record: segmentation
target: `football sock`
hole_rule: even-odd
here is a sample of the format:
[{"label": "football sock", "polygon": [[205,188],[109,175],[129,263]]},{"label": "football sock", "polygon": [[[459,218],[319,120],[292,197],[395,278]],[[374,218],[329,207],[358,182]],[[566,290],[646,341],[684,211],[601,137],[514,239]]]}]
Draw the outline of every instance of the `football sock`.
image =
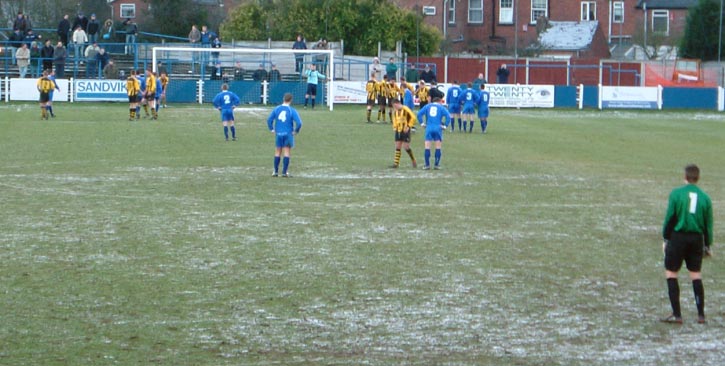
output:
[{"label": "football sock", "polygon": [[367,120],[367,122],[371,122],[370,117],[371,119],[371,110],[367,110],[366,114]]},{"label": "football sock", "polygon": [[146,116],[150,115],[149,114],[148,105],[146,104],[147,105],[143,105],[143,108]]},{"label": "football sock", "polygon": [[282,159],[283,163],[283,174],[287,174],[288,169],[290,161],[290,157],[287,156]]},{"label": "football sock", "polygon": [[380,121],[382,112],[381,110],[378,110],[377,121]]},{"label": "football sock", "polygon": [[392,111],[389,111],[388,114],[389,118],[392,124],[393,121],[392,112]]},{"label": "football sock", "polygon": [[486,128],[486,122],[483,120],[480,121],[481,131],[484,132],[485,132]]},{"label": "football sock", "polygon": [[42,119],[46,118],[47,114],[47,109],[43,106],[41,106],[41,117]]},{"label": "football sock", "polygon": [[234,125],[230,126],[230,127],[232,138],[236,138],[236,133],[235,126]]},{"label": "football sock", "polygon": [[412,149],[408,148],[406,151],[408,154],[410,158],[413,163],[416,163],[416,160],[413,153]]},{"label": "football sock", "polygon": [[435,166],[438,166],[440,163],[441,158],[442,154],[442,153],[441,149],[436,149],[435,152]]},{"label": "football sock", "polygon": [[137,118],[140,117],[140,108],[141,108],[140,106],[136,106],[135,109],[135,114]]},{"label": "football sock", "polygon": [[316,98],[311,98],[311,105],[312,109],[314,109],[316,100]]},{"label": "football sock", "polygon": [[474,127],[474,120],[471,120],[470,123],[469,133],[471,133]]},{"label": "football sock", "polygon": [[401,151],[400,149],[396,149],[395,153],[394,162],[394,166],[399,166],[399,164],[401,156]]},{"label": "football sock", "polygon": [[304,106],[305,108],[308,104],[308,99],[310,99],[306,97],[304,102]]},{"label": "football sock", "polygon": [[228,139],[229,137],[229,133],[228,129],[229,130],[228,126],[224,126],[223,128],[225,139]]},{"label": "football sock", "polygon": [[48,105],[49,106],[46,106],[47,111],[49,112],[52,117],[53,113],[52,106]]},{"label": "football sock", "polygon": [[463,129],[462,129],[464,132],[467,131],[468,127],[468,121],[463,121]]},{"label": "football sock", "polygon": [[430,149],[426,149],[425,148],[424,153],[425,166],[428,167],[430,166],[430,155],[431,157]]},{"label": "football sock", "polygon": [[456,119],[458,120],[458,126],[459,130],[461,130],[462,124],[462,119],[460,118]]},{"label": "football sock", "polygon": [[154,108],[152,110],[152,114],[153,118],[157,118],[158,117],[157,110],[158,109]]},{"label": "football sock", "polygon": [[679,297],[679,286],[677,278],[668,278],[667,281],[668,289],[668,293],[672,309],[672,314],[677,317],[681,317],[681,313]]},{"label": "football sock", "polygon": [[693,280],[692,283],[698,314],[700,316],[704,316],[704,287],[701,279]]},{"label": "football sock", "polygon": [[135,108],[130,108],[129,111],[130,118],[135,118]]},{"label": "football sock", "polygon": [[275,156],[274,159],[274,173],[277,174],[278,172],[278,170],[281,159],[279,156]]}]

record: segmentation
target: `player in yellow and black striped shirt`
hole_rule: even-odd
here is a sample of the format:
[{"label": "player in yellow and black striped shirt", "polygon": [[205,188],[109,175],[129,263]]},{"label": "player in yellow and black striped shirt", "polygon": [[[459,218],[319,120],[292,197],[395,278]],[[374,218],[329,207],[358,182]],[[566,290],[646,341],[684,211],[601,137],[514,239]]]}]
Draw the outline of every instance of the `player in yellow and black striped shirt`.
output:
[{"label": "player in yellow and black striped shirt", "polygon": [[161,82],[162,90],[160,100],[159,102],[163,108],[167,108],[166,102],[166,98],[167,86],[169,82],[169,78],[166,72],[162,72],[160,75],[159,79]]},{"label": "player in yellow and black striped shirt", "polygon": [[373,72],[370,77],[366,84],[367,102],[367,109],[366,111],[367,123],[372,123],[371,118],[371,113],[372,109],[376,102],[377,96],[377,92],[376,87],[377,81],[375,77],[375,73]]},{"label": "player in yellow and black striped shirt", "polygon": [[140,84],[136,76],[136,70],[131,70],[126,82],[127,96],[128,94],[130,112],[130,116],[129,120],[132,121],[135,119],[136,114],[136,110],[138,103],[138,96],[140,92]]},{"label": "player in yellow and black striped shirt", "polygon": [[423,109],[428,102],[429,92],[429,88],[428,88],[423,80],[420,80],[417,87],[415,91],[415,95],[419,100],[419,110]]},{"label": "player in yellow and black striped shirt", "polygon": [[381,120],[382,115],[382,122],[385,123],[386,121],[386,115],[387,97],[388,93],[387,90],[388,86],[387,75],[383,75],[383,80],[376,83],[376,88],[378,104],[379,108],[377,122],[379,123]]},{"label": "player in yellow and black striped shirt", "polygon": [[55,85],[53,81],[48,78],[48,72],[46,69],[42,74],[41,78],[39,78],[36,84],[38,90],[40,95],[39,100],[41,111],[41,119],[46,120],[48,119],[48,111],[46,107],[48,102],[50,99],[50,92],[54,89]]},{"label": "player in yellow and black striped shirt", "polygon": [[393,102],[394,113],[392,122],[395,135],[395,151],[394,162],[391,168],[398,168],[401,155],[401,149],[405,149],[411,159],[413,168],[417,168],[417,163],[411,148],[410,149],[411,131],[417,122],[417,115],[407,107],[403,105],[401,99],[395,99]]}]

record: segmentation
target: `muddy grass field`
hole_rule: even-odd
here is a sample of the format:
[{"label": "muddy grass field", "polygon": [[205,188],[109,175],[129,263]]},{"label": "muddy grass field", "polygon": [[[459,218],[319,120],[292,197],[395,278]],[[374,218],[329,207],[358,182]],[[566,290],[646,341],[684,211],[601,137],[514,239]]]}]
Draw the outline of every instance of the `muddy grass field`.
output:
[{"label": "muddy grass field", "polygon": [[[273,137],[265,123],[269,108],[239,109],[236,114],[238,141],[225,143],[218,114],[210,107],[184,105],[161,109],[159,121],[127,122],[127,107],[120,104],[75,104],[56,104],[57,118],[41,122],[36,104],[2,104],[0,112],[0,365],[79,365],[725,365],[725,277],[723,241],[725,183],[725,117],[716,113],[519,110],[493,109],[487,134],[446,133],[441,171],[414,170],[404,152],[399,169],[389,169],[394,153],[391,125],[364,123],[364,107],[336,106],[335,112],[300,110],[304,124],[291,160],[292,178],[272,178]],[[702,168],[701,186],[712,198],[715,216],[715,256],[704,263],[707,325],[698,325],[690,282],[684,273],[680,276],[684,326],[669,326],[656,321],[670,311],[662,268],[661,227],[669,191],[682,183],[682,167],[692,161]],[[416,133],[411,144],[422,167],[423,132]]]}]

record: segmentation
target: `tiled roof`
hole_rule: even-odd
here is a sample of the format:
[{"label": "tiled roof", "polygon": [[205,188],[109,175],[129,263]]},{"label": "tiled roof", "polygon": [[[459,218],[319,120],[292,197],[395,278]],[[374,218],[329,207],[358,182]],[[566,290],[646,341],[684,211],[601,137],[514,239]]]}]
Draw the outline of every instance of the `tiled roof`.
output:
[{"label": "tiled roof", "polygon": [[579,22],[571,21],[549,21],[549,28],[544,32],[540,34],[539,39],[540,44],[547,49],[552,50],[579,50],[588,48],[592,41],[598,25],[598,21],[583,21]]}]

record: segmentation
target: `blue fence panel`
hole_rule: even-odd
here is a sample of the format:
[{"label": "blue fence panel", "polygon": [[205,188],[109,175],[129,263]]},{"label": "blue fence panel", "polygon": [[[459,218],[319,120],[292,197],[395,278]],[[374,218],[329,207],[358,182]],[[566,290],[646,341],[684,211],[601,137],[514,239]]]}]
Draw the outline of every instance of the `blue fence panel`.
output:
[{"label": "blue fence panel", "polygon": [[584,93],[583,106],[586,107],[598,108],[599,96],[599,91],[598,86],[594,85],[588,86],[584,85]]},{"label": "blue fence panel", "polygon": [[[269,90],[269,103],[273,105],[277,105],[282,103],[284,94],[290,92],[293,96],[293,104],[302,105],[304,102],[304,98],[307,88],[307,83],[303,81],[284,81],[278,82],[270,83]],[[327,98],[327,83],[320,83],[317,88],[316,105],[318,106],[326,104]]]},{"label": "blue fence panel", "polygon": [[554,107],[576,107],[578,106],[576,98],[577,96],[577,86],[555,86],[554,101]]},{"label": "blue fence panel", "polygon": [[192,103],[197,101],[197,80],[173,80],[169,85],[166,92],[166,97],[168,102],[179,103]]},{"label": "blue fence panel", "polygon": [[[229,86],[229,90],[238,95],[242,104],[261,104],[262,87],[260,82],[254,81],[232,81],[227,83]],[[216,95],[221,91],[221,85],[225,83],[223,80],[210,80],[204,82],[203,91],[203,103],[211,103]]]},{"label": "blue fence panel", "polygon": [[684,108],[691,109],[717,109],[717,100],[718,92],[717,88],[694,88],[672,87],[664,87],[662,93],[663,109],[680,109]]}]

